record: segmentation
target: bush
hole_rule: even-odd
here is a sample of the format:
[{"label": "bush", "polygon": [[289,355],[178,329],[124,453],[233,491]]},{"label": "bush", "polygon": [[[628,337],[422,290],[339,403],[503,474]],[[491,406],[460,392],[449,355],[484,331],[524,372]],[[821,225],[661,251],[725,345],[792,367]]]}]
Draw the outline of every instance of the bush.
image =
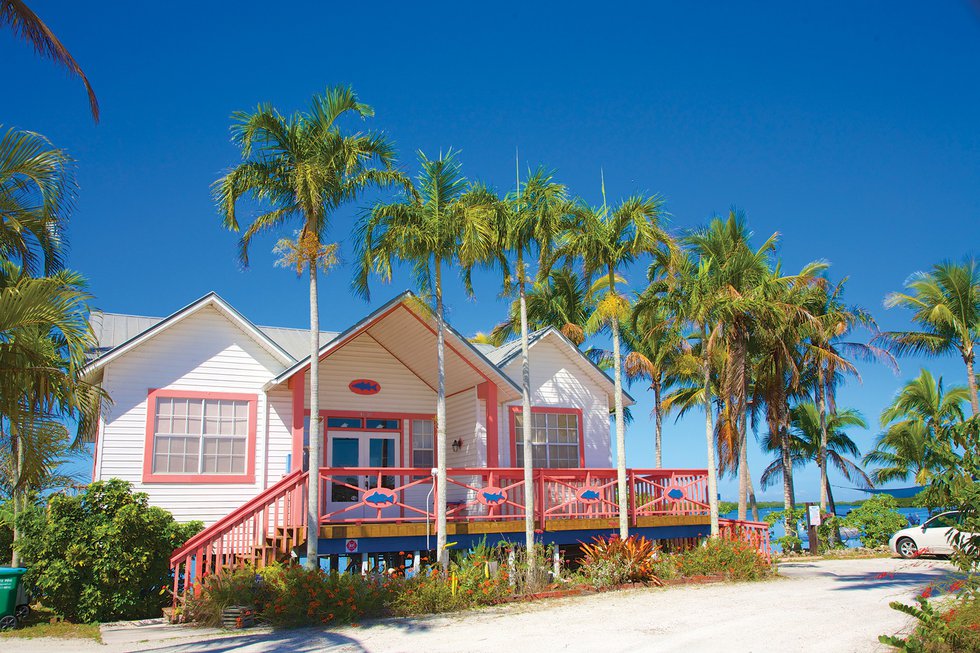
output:
[{"label": "bush", "polygon": [[451,562],[447,574],[443,575],[438,567],[424,568],[414,577],[405,581],[394,601],[393,608],[397,614],[404,615],[446,612],[493,604],[512,593],[510,569],[504,561],[509,550],[503,547],[492,548],[480,543],[472,551]]},{"label": "bush", "polygon": [[700,546],[689,549],[674,556],[678,573],[683,576],[703,576],[721,574],[728,580],[743,581],[761,579],[773,573],[772,565],[752,546],[744,541],[719,538],[709,538]]},{"label": "bush", "polygon": [[583,556],[580,561],[579,570],[593,587],[598,588],[613,586],[629,582],[651,582],[655,584],[663,584],[654,572],[659,552],[652,542],[641,536],[630,536],[624,540],[614,535],[608,538],[599,537],[593,538],[593,544],[582,544]]},{"label": "bush", "polygon": [[879,635],[880,642],[905,651],[927,653],[960,653],[980,651],[980,600],[976,597],[963,597],[958,601],[939,610],[927,600],[928,589],[916,599],[918,606],[912,606],[897,602],[889,603],[891,607],[915,618],[917,623],[911,634],[906,637]]},{"label": "bush", "polygon": [[66,619],[84,622],[106,621],[157,616],[170,599],[166,591],[171,585],[169,559],[172,552],[202,527],[199,522],[183,525],[176,523],[169,512],[149,505],[146,493],[132,493],[130,483],[115,479],[91,484],[84,493],[74,496],[55,495],[50,500],[47,510],[25,513],[17,521],[23,528],[24,539],[18,544],[29,572],[25,580],[34,597]]},{"label": "bush", "polygon": [[863,546],[871,548],[886,545],[891,536],[897,531],[907,526],[907,519],[896,510],[897,506],[894,498],[886,494],[878,494],[867,500],[841,520],[843,525],[857,528],[861,533],[860,539]]}]

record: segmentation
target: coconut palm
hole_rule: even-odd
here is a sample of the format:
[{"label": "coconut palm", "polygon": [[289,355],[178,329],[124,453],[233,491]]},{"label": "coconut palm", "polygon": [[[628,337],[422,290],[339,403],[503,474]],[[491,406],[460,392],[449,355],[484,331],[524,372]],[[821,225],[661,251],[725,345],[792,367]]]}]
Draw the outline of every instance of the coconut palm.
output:
[{"label": "coconut palm", "polygon": [[385,282],[391,281],[394,263],[402,261],[413,266],[419,286],[425,294],[434,293],[437,342],[437,365],[438,373],[436,419],[437,442],[436,459],[437,465],[436,496],[440,498],[437,507],[437,557],[444,569],[448,567],[448,552],[446,548],[446,429],[444,341],[443,267],[459,266],[467,292],[472,293],[470,274],[474,265],[488,260],[494,252],[495,236],[492,219],[496,198],[484,188],[471,186],[463,175],[456,154],[451,151],[434,160],[419,152],[420,171],[416,181],[407,188],[402,198],[393,202],[379,202],[363,215],[356,228],[355,238],[359,245],[359,264],[353,285],[356,292],[369,297],[369,275],[376,274]]},{"label": "coconut palm", "polygon": [[17,263],[28,274],[50,274],[63,266],[63,231],[76,189],[73,160],[63,150],[53,147],[45,137],[35,133],[10,129],[0,139],[0,258]]},{"label": "coconut palm", "polygon": [[974,258],[960,263],[945,261],[934,265],[930,271],[914,273],[905,284],[907,292],[889,294],[885,300],[885,307],[902,307],[913,311],[912,320],[919,327],[919,331],[893,331],[880,335],[897,355],[914,354],[937,356],[958,352],[966,367],[970,401],[974,417],[980,414],[980,402],[978,398],[977,379],[974,368],[977,344],[980,340],[980,268]]},{"label": "coconut palm", "polygon": [[65,69],[70,75],[80,78],[87,91],[91,112],[95,122],[99,122],[99,105],[94,92],[85,74],[67,49],[44,23],[22,0],[0,0],[0,25],[7,25],[15,35],[28,42],[39,56],[50,59]]},{"label": "coconut palm", "polygon": [[932,452],[941,432],[964,420],[963,404],[969,399],[969,391],[961,386],[945,388],[941,377],[935,379],[928,370],[922,369],[919,376],[905,384],[888,407],[882,412],[880,422],[883,431],[877,438],[875,448],[864,457],[864,462],[880,465],[871,475],[876,483],[907,479],[911,475],[917,483],[924,484],[936,471],[937,462]]},{"label": "coconut palm", "polygon": [[[236,232],[241,231],[236,209],[239,199],[249,197],[268,209],[253,219],[242,233],[239,244],[240,261],[245,268],[249,262],[249,249],[254,237],[260,233],[280,231],[288,224],[299,225],[299,232],[292,247],[282,243],[280,249],[291,249],[298,271],[309,270],[310,304],[310,466],[316,469],[321,458],[321,430],[319,426],[319,329],[317,283],[318,271],[335,256],[335,247],[324,242],[330,219],[336,210],[357,198],[365,189],[401,182],[401,176],[391,169],[395,156],[393,146],[383,134],[368,132],[345,133],[338,124],[343,118],[351,116],[365,118],[373,115],[373,109],[359,102],[351,87],[337,86],[313,97],[309,110],[284,117],[269,104],[260,105],[254,112],[233,113],[232,142],[240,148],[243,160],[212,185],[213,194],[225,227]],[[317,568],[317,537],[319,521],[319,486],[315,472],[310,475],[307,516],[307,566]]]},{"label": "coconut palm", "polygon": [[611,331],[613,350],[613,366],[617,456],[617,477],[619,508],[620,537],[628,537],[628,495],[626,482],[625,429],[623,406],[620,326],[629,316],[629,302],[615,290],[617,271],[643,254],[649,254],[672,241],[661,225],[664,219],[663,200],[658,196],[636,196],[627,198],[611,211],[606,205],[603,185],[603,204],[597,208],[580,201],[571,206],[567,228],[562,235],[558,251],[560,257],[581,259],[586,280],[590,283],[595,274],[606,276],[608,287],[605,296],[598,304],[586,327],[586,332],[608,327]]},{"label": "coconut palm", "polygon": [[[858,463],[851,458],[861,455],[858,447],[845,431],[849,428],[868,428],[862,414],[853,409],[841,409],[822,422],[819,409],[814,402],[806,401],[791,408],[790,449],[794,468],[801,468],[812,462],[818,462],[822,447],[826,452],[826,460],[847,480],[866,488],[872,487],[871,480]],[[781,455],[777,456],[765,469],[760,480],[762,487],[767,487],[780,480],[783,470]],[[763,450],[780,454],[779,437],[770,431],[762,442]],[[832,491],[828,480],[824,479],[831,514],[835,512]],[[824,445],[824,432],[828,436]]]},{"label": "coconut palm", "polygon": [[[549,270],[546,278],[535,281],[526,293],[526,300],[529,328],[537,330],[550,326],[557,329],[577,346],[582,346],[586,337],[584,327],[595,310],[596,298],[602,295],[608,287],[608,280],[605,276],[595,279],[590,285],[568,265]],[[519,335],[520,322],[519,301],[514,301],[510,306],[508,319],[496,325],[488,336],[490,343],[498,345]],[[615,283],[624,284],[625,280],[617,274]]]}]

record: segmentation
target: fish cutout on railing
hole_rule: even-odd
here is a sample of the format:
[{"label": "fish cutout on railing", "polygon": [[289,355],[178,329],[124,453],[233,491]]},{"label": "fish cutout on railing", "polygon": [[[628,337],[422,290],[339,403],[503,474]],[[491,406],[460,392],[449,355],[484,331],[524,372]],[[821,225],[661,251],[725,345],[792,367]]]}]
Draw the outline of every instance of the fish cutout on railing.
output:
[{"label": "fish cutout on railing", "polygon": [[377,507],[381,507],[394,504],[397,500],[396,496],[393,492],[389,494],[376,488],[371,494],[365,496],[364,501]]},{"label": "fish cutout on railing", "polygon": [[684,491],[677,487],[673,487],[668,489],[665,493],[668,499],[674,501],[678,501],[684,499],[685,495]]},{"label": "fish cutout on railing", "polygon": [[601,497],[600,493],[594,488],[586,487],[579,490],[577,494],[577,499],[583,503],[590,504],[598,502]]},{"label": "fish cutout on railing", "polygon": [[502,489],[498,487],[486,487],[478,492],[477,497],[478,502],[488,506],[493,506],[501,504],[505,502],[507,498],[506,492]]},{"label": "fish cutout on railing", "polygon": [[349,383],[349,389],[356,394],[365,395],[371,395],[379,393],[381,389],[380,383],[369,379],[357,379]]}]

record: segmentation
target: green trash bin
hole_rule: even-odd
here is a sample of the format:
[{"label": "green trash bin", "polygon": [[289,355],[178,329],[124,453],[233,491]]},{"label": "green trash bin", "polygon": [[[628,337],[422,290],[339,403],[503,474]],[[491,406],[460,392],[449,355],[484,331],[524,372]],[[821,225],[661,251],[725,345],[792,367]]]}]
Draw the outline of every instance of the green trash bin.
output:
[{"label": "green trash bin", "polygon": [[19,624],[16,614],[19,588],[22,576],[27,573],[27,569],[21,568],[0,567],[0,630],[8,630],[14,628]]}]

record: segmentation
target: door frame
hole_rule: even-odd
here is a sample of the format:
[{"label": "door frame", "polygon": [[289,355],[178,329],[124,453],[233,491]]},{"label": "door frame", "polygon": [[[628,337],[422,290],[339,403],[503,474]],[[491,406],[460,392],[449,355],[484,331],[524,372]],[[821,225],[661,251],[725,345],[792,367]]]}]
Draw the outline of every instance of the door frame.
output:
[{"label": "door frame", "polygon": [[[327,467],[328,433],[327,422],[328,418],[360,418],[365,421],[369,419],[397,419],[401,421],[399,430],[377,429],[377,431],[398,434],[398,461],[400,467],[410,467],[411,458],[413,447],[413,435],[412,422],[417,419],[432,420],[434,436],[438,437],[436,426],[436,416],[434,411],[429,413],[367,411],[349,411],[330,409],[321,409],[319,413],[323,427],[324,445],[321,449],[322,460],[321,467]],[[332,428],[328,430],[341,431],[346,430],[358,432],[373,431],[362,427],[346,429],[342,427]],[[312,414],[309,409],[304,409],[304,417],[308,417]]]}]

